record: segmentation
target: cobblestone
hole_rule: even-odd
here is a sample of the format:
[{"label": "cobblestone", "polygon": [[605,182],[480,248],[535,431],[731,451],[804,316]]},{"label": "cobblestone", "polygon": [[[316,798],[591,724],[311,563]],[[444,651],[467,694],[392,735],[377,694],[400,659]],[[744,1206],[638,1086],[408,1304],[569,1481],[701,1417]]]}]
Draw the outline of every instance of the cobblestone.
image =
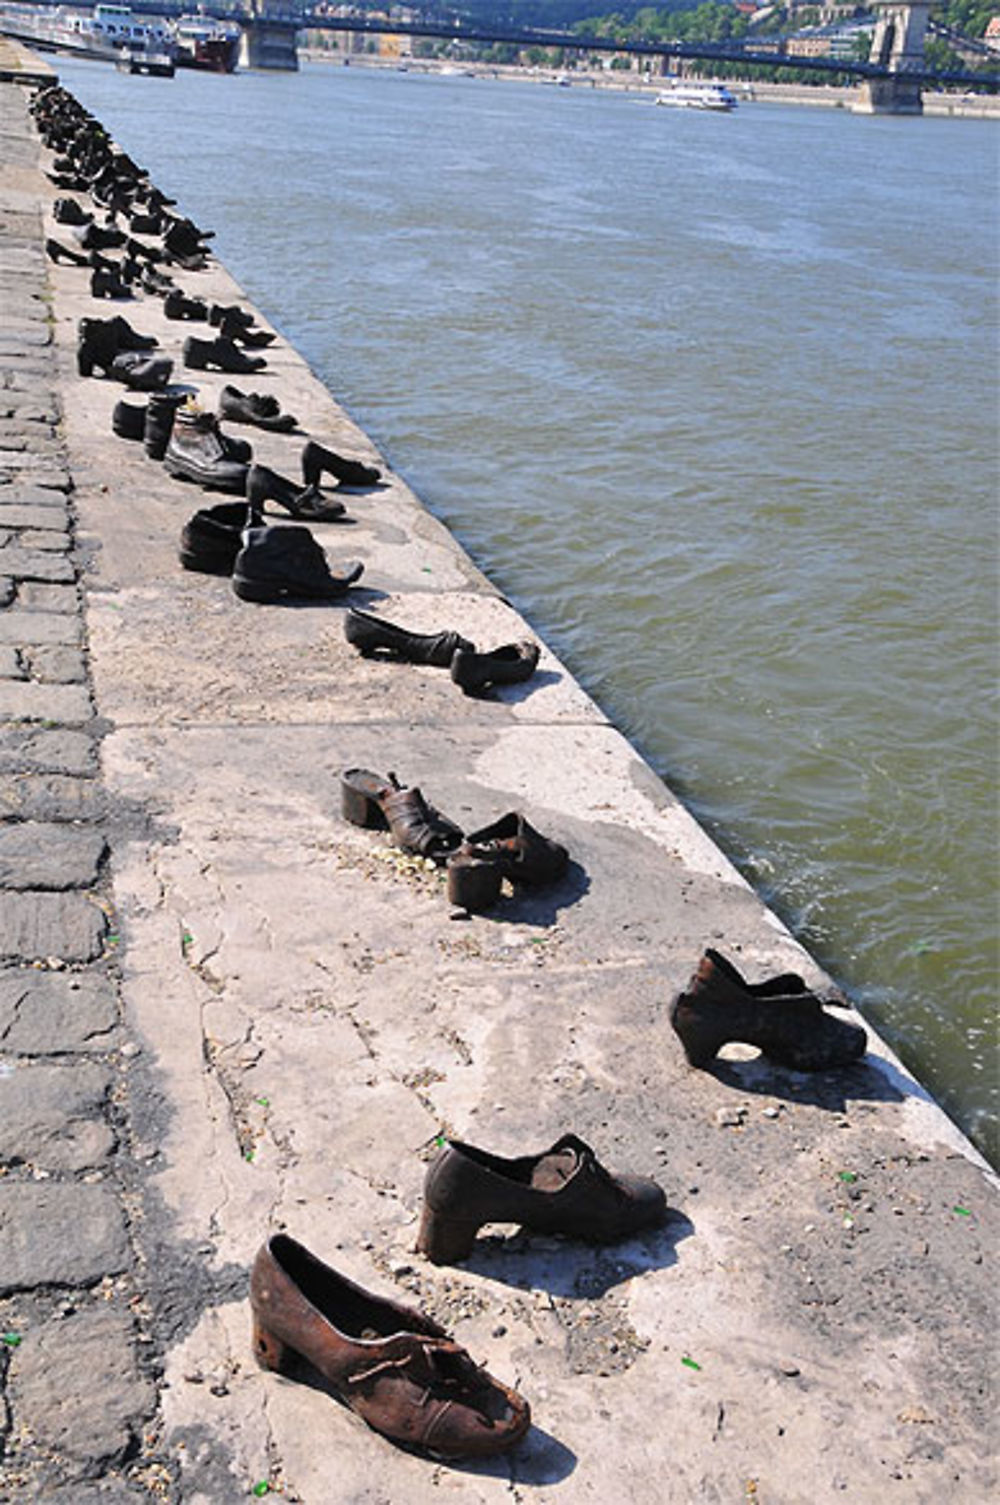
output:
[{"label": "cobblestone", "polygon": [[33,678],[45,683],[84,683],[87,679],[87,667],[82,652],[69,647],[51,646],[26,650],[23,656],[27,660],[28,671]]},{"label": "cobblestone", "polygon": [[76,613],[79,608],[79,597],[75,586],[67,585],[56,585],[37,582],[22,582],[17,591],[17,598],[19,606],[27,610],[61,613]]},{"label": "cobblestone", "polygon": [[11,1362],[12,1409],[15,1422],[23,1415],[30,1418],[33,1437],[44,1448],[54,1449],[84,1465],[83,1473],[93,1475],[107,1465],[120,1461],[130,1451],[142,1419],[156,1400],[152,1385],[140,1372],[135,1359],[133,1322],[127,1312],[113,1307],[91,1307],[61,1318],[54,1318],[38,1330],[30,1332]]},{"label": "cobblestone", "polygon": [[54,555],[43,550],[23,548],[12,544],[0,551],[0,568],[5,575],[9,575],[16,579],[34,580],[52,583],[69,583],[75,580],[74,568],[71,561],[61,555]]},{"label": "cobblestone", "polygon": [[22,774],[0,783],[0,819],[13,818],[23,820],[58,822],[98,821],[106,812],[106,800],[101,785],[95,780],[69,776]]},{"label": "cobblestone", "polygon": [[0,724],[0,773],[21,771],[85,775],[95,773],[97,766],[97,752],[95,740],[87,733],[67,728],[38,728],[33,726]]},{"label": "cobblestone", "polygon": [[0,719],[49,722],[81,723],[92,719],[93,709],[89,693],[85,687],[74,685],[53,685],[30,681],[0,681]]},{"label": "cobblestone", "polygon": [[108,1275],[120,1274],[129,1267],[131,1260],[123,1215],[116,1192],[106,1184],[89,1185],[73,1182],[7,1182],[0,1183],[0,1296],[50,1285],[87,1287]]},{"label": "cobblestone", "polygon": [[89,962],[101,954],[106,927],[104,915],[98,907],[79,894],[36,892],[14,893],[0,891],[0,960],[31,961],[59,958],[66,962]]},{"label": "cobblestone", "polygon": [[100,862],[106,849],[103,834],[83,828],[32,821],[20,821],[0,828],[0,888],[21,890],[34,889],[58,891],[89,886],[96,881]]},{"label": "cobblestone", "polygon": [[0,1052],[16,1056],[62,1055],[106,1050],[113,1046],[117,1038],[118,1011],[114,987],[103,973],[44,973],[25,969],[0,973]]},{"label": "cobblestone", "polygon": [[115,1147],[115,1136],[102,1111],[111,1087],[110,1070],[89,1061],[71,1065],[24,1065],[0,1079],[0,1165],[15,1167],[24,1164],[51,1172],[78,1173],[100,1165]]},{"label": "cobblestone", "polygon": [[[20,609],[20,600],[24,585],[18,593],[19,606],[0,614],[0,643],[15,644],[52,644],[73,645],[79,643],[83,634],[80,620],[61,611]],[[65,596],[74,598],[74,607],[79,608],[75,592],[60,586],[48,588],[67,591]]]}]

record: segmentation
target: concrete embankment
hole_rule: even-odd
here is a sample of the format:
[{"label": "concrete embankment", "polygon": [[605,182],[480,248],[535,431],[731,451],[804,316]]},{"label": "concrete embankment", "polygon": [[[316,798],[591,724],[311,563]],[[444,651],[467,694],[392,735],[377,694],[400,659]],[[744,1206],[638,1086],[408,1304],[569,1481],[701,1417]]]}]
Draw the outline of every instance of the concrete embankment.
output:
[{"label": "concrete embankment", "polygon": [[[753,979],[792,969],[820,988],[830,983],[547,648],[535,679],[482,700],[464,698],[444,670],[363,661],[344,640],[340,606],[266,607],[238,601],[226,579],[182,572],[176,559],[180,526],[207,499],[110,431],[119,386],[75,372],[76,321],[116,311],[91,299],[86,271],[44,261],[54,195],[19,85],[0,83],[0,260],[3,424],[0,433],[0,919],[0,1499],[229,1502],[271,1489],[299,1502],[691,1501],[986,1500],[995,1486],[990,1392],[998,1212],[994,1179],[958,1132],[873,1035],[863,1063],[814,1077],[782,1071],[735,1045],[711,1072],[688,1069],[667,1012],[707,945],[719,948]],[[520,1450],[493,1464],[451,1469],[391,1447],[320,1390],[258,1371],[251,1355],[246,1273],[263,1238],[282,1227],[363,1286],[423,1308],[532,1404],[534,1428]],[[442,1131],[509,1156],[539,1151],[569,1129],[589,1140],[606,1166],[656,1176],[673,1211],[665,1229],[604,1250],[519,1234],[481,1238],[462,1267],[434,1267],[413,1251],[425,1163]],[[468,831],[514,808],[569,848],[573,866],[563,883],[466,921],[452,917],[441,876],[339,817],[338,774],[349,765],[396,771]],[[364,560],[357,602],[418,630],[452,628],[489,647],[531,632],[395,473],[381,485],[345,498],[352,521],[313,529],[333,558]],[[261,374],[236,384],[273,393],[301,421],[298,435],[247,434],[260,461],[295,476],[306,433],[341,453],[383,462],[295,351],[279,338]],[[176,359],[191,327],[166,320],[160,301],[144,296],[122,310]],[[177,275],[189,294],[249,305],[223,266]],[[226,376],[183,372],[212,409]]]},{"label": "concrete embankment", "polygon": [[[576,88],[595,89],[632,94],[651,101],[664,89],[665,78],[628,71],[575,69],[569,73],[549,68],[470,63],[463,70],[466,76]],[[743,80],[725,79],[725,83],[743,104],[766,103],[851,111],[859,110],[861,87],[772,83],[749,77]],[[929,117],[1000,119],[1000,97],[982,94],[924,90],[923,113]],[[402,68],[415,73],[440,73],[444,68],[454,72],[454,64],[434,59],[408,59],[404,63],[362,54],[350,58],[350,66],[392,71]],[[345,58],[335,53],[314,49],[300,49],[299,57],[310,62],[343,65]],[[709,68],[697,76],[710,77]]]}]

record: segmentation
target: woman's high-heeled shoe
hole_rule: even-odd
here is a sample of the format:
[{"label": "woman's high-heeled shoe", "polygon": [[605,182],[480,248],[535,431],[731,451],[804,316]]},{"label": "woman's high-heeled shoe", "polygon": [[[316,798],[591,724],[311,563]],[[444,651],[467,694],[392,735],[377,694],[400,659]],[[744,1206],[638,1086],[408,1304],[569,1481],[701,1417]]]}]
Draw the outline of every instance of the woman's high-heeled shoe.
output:
[{"label": "woman's high-heeled shoe", "polygon": [[303,477],[306,485],[318,484],[324,471],[338,482],[350,486],[371,486],[380,479],[380,471],[374,467],[343,457],[310,439],[304,447],[301,458]]},{"label": "woman's high-heeled shoe", "polygon": [[286,1234],[271,1236],[255,1259],[251,1279],[254,1354],[261,1367],[292,1376],[304,1360],[328,1382],[337,1397],[375,1431],[400,1444],[449,1460],[482,1458],[515,1446],[531,1426],[529,1405],[517,1392],[493,1378],[431,1319],[418,1311],[376,1296],[329,1267]]},{"label": "woman's high-heeled shoe", "polygon": [[670,1018],[691,1066],[706,1067],[726,1043],[738,1042],[756,1046],[769,1059],[798,1071],[819,1071],[850,1065],[864,1054],[868,1039],[864,1028],[826,1013],[822,1000],[810,991],[798,974],[784,974],[757,984],[748,984],[735,967],[716,950],[708,948],[685,990],[671,1003]]}]

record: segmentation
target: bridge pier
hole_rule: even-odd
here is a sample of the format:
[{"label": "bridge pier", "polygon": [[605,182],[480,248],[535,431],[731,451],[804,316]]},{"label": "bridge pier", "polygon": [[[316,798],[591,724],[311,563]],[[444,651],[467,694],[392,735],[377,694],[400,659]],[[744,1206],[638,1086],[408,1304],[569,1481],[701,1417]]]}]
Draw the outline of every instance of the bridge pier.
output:
[{"label": "bridge pier", "polygon": [[241,64],[249,68],[273,71],[298,71],[299,66],[296,43],[298,27],[287,22],[271,21],[259,16],[243,21],[243,37],[241,45]]},{"label": "bridge pier", "polygon": [[921,84],[902,75],[865,80],[860,87],[858,101],[852,105],[852,113],[873,115],[878,114],[921,115],[923,111]]},{"label": "bridge pier", "polygon": [[865,80],[854,112],[868,114],[923,114],[921,84],[906,75],[924,68],[924,43],[928,25],[931,0],[874,0],[878,19],[873,36],[869,62],[889,69],[889,75]]}]

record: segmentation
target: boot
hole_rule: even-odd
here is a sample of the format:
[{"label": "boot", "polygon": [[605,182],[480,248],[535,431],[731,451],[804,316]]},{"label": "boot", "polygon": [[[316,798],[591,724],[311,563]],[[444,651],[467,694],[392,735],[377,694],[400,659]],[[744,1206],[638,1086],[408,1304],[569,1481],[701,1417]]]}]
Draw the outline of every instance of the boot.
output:
[{"label": "boot", "polygon": [[186,400],[188,394],[162,392],[151,396],[147,405],[144,432],[144,447],[147,455],[153,460],[162,461],[172,431],[175,416],[179,408]]},{"label": "boot", "polygon": [[248,473],[246,494],[249,501],[263,511],[263,503],[268,500],[275,501],[297,520],[310,521],[334,521],[344,517],[346,510],[342,502],[327,497],[316,487],[301,488],[295,483],[266,466],[254,464]]},{"label": "boot", "polygon": [[516,1223],[529,1230],[548,1235],[561,1235],[595,1244],[615,1243],[663,1222],[667,1211],[664,1193],[654,1180],[633,1176],[613,1176],[598,1161],[592,1149],[574,1134],[566,1134],[545,1152],[510,1160],[458,1141],[447,1141],[427,1171],[424,1188],[424,1209],[416,1247],[435,1263],[454,1263],[469,1256],[478,1231],[484,1223]]},{"label": "boot", "polygon": [[535,672],[539,655],[538,644],[529,641],[508,645],[487,653],[481,653],[460,649],[455,653],[450,668],[451,678],[466,694],[475,695],[492,686],[523,682]]},{"label": "boot", "polygon": [[120,351],[148,351],[157,347],[158,341],[156,337],[142,335],[136,331],[132,327],[124,317],[119,315],[103,322],[111,331]]},{"label": "boot", "polygon": [[769,1059],[797,1071],[819,1071],[850,1065],[864,1054],[868,1040],[863,1028],[825,1012],[823,1003],[796,974],[784,974],[757,984],[748,984],[735,967],[714,949],[708,948],[688,985],[672,1004],[669,1016],[691,1066],[706,1067],[726,1043],[739,1042],[755,1046]]},{"label": "boot", "polygon": [[133,295],[130,287],[123,281],[119,272],[95,269],[91,275],[90,290],[93,298],[131,299]]},{"label": "boot", "polygon": [[297,427],[297,420],[290,414],[281,414],[279,401],[274,396],[252,393],[246,394],[228,383],[222,390],[219,400],[219,416],[229,421],[254,425],[272,432],[289,432]]},{"label": "boot", "polygon": [[124,399],[115,404],[112,416],[112,428],[114,433],[122,438],[134,441],[140,441],[144,439],[147,411],[147,404],[129,404]]},{"label": "boot", "polygon": [[248,357],[229,340],[220,337],[214,341],[206,341],[190,337],[183,343],[183,364],[190,369],[204,370],[214,367],[223,372],[234,374],[249,374],[260,370],[267,364],[263,357]]},{"label": "boot", "polygon": [[332,575],[324,552],[306,526],[253,526],[246,530],[243,547],[234,565],[233,589],[244,600],[273,603],[289,600],[327,600],[339,597],[363,574],[363,564],[356,562],[347,563],[339,575]]},{"label": "boot", "polygon": [[324,471],[340,483],[350,486],[368,486],[378,481],[381,473],[375,468],[343,457],[309,439],[303,450],[301,460],[304,481],[308,485],[318,485]]},{"label": "boot", "polygon": [[176,413],[172,432],[163,457],[163,463],[169,473],[179,479],[192,480],[203,487],[245,494],[247,471],[246,463],[232,459],[214,414],[181,407]]},{"label": "boot", "polygon": [[447,668],[455,652],[460,647],[474,652],[473,645],[452,630],[429,634],[414,633],[367,612],[351,607],[345,615],[344,623],[346,640],[357,648],[365,658],[380,655],[402,662]]}]

